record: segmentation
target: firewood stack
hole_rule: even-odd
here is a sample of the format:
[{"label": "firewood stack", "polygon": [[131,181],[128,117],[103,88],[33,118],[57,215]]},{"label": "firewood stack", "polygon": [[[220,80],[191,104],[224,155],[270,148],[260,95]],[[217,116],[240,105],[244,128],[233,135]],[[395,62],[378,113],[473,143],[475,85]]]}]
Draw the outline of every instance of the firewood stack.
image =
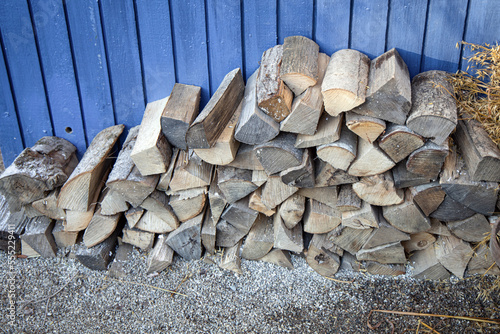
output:
[{"label": "firewood stack", "polygon": [[[268,261],[291,269],[290,252],[303,255],[311,267],[321,275],[332,276],[342,267],[365,270],[373,274],[398,275],[409,269],[415,278],[437,279],[485,272],[499,274],[487,244],[480,243],[489,232],[496,216],[500,175],[500,152],[478,122],[459,117],[446,72],[431,71],[418,74],[411,82],[406,64],[394,48],[372,60],[356,50],[340,50],[329,56],[320,52],[316,42],[301,36],[293,36],[263,53],[259,68],[245,83],[239,68],[228,73],[204,109],[199,113],[200,87],[176,84],[168,98],[148,103],[141,125],[130,128],[115,161],[111,154],[124,126],[117,125],[98,134],[77,166],[72,145],[59,138],[44,138],[32,148],[26,149],[0,177],[0,188],[7,198],[0,211],[19,222],[17,232],[23,242],[23,253],[54,257],[56,248],[75,244],[75,255],[84,265],[96,269],[106,269],[118,239],[149,252],[148,272],[159,272],[171,264],[174,252],[190,261],[225,248],[220,266],[241,273],[240,258]],[[2,217],[2,231],[7,230]]]}]

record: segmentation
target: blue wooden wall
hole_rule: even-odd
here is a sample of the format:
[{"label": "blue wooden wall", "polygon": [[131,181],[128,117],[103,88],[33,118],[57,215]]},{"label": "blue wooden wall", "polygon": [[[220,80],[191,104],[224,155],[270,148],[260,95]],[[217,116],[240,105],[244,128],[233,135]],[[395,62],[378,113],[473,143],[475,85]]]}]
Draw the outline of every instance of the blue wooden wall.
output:
[{"label": "blue wooden wall", "polygon": [[202,86],[202,106],[207,102],[227,72],[239,66],[247,79],[258,67],[261,55],[266,49],[283,42],[286,36],[301,34],[313,39],[319,44],[321,51],[330,54],[340,49],[351,48],[361,51],[373,58],[391,48],[397,48],[407,63],[412,76],[424,70],[440,69],[452,72],[467,67],[463,57],[469,54],[467,50],[456,48],[457,42],[494,43],[500,38],[500,1],[495,0],[207,0],[0,0],[0,148],[7,166],[24,147],[30,146],[44,135],[56,135],[67,139],[76,145],[81,155],[94,136],[104,128],[121,122],[129,128],[140,123],[145,104],[167,96],[176,82]]}]

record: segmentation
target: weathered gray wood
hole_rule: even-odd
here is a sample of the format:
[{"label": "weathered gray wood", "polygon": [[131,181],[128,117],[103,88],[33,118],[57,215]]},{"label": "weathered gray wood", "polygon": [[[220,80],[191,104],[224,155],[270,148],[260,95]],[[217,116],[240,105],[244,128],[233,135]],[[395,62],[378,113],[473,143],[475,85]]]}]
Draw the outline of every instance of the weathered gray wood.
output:
[{"label": "weathered gray wood", "polygon": [[212,175],[213,165],[209,164],[202,160],[191,150],[189,151],[180,151],[169,186],[172,191],[177,191],[207,186],[211,183]]},{"label": "weathered gray wood", "polygon": [[400,242],[394,242],[396,243],[387,244],[375,247],[368,249],[362,249],[357,252],[356,256],[358,260],[363,261],[376,261],[380,263],[387,264],[393,263],[396,264],[405,264],[407,261],[404,249]]},{"label": "weathered gray wood", "polygon": [[304,92],[307,88],[316,84],[318,79],[318,64],[319,46],[312,40],[303,36],[290,36],[284,38],[282,62],[280,70],[280,77],[293,92],[297,96]]},{"label": "weathered gray wood", "polygon": [[302,163],[298,166],[289,168],[280,172],[280,175],[282,182],[288,185],[293,186],[304,188],[311,188],[315,186],[315,182],[314,167],[313,161],[310,149],[305,149],[303,155],[302,159]]},{"label": "weathered gray wood", "polygon": [[271,216],[276,213],[276,209],[275,208],[271,209],[266,206],[262,201],[262,187],[260,187],[251,194],[249,200],[249,208],[250,208],[261,213],[262,213],[267,216]]},{"label": "weathered gray wood", "polygon": [[39,257],[42,256],[27,243],[23,240],[21,238],[21,254],[27,257],[28,258]]},{"label": "weathered gray wood", "polygon": [[410,240],[404,241],[402,243],[406,253],[408,253],[425,249],[428,247],[432,246],[436,240],[436,238],[431,234],[427,232],[418,232],[420,233],[411,234],[410,236]]},{"label": "weathered gray wood", "polygon": [[361,229],[357,229],[349,227],[344,227],[341,225],[336,229],[328,233],[328,239],[335,244],[346,251],[354,255],[359,251],[369,238],[372,232],[372,228]]},{"label": "weathered gray wood", "polygon": [[318,57],[318,82],[313,86],[308,88],[294,99],[290,114],[280,123],[280,131],[282,131],[310,135],[314,135],[317,129],[319,119],[323,111],[323,96],[321,92],[321,86],[330,57],[324,53],[320,53]]},{"label": "weathered gray wood", "polygon": [[114,146],[124,129],[124,125],[116,125],[105,129],[98,133],[89,146],[82,159],[59,192],[58,207],[69,210],[87,211],[92,204],[96,202],[105,181],[104,175],[108,172],[113,160],[109,158]]},{"label": "weathered gray wood", "polygon": [[436,257],[443,266],[459,278],[463,278],[464,273],[468,263],[473,253],[473,251],[469,244],[453,236],[439,236],[435,244]]},{"label": "weathered gray wood", "polygon": [[340,139],[334,142],[317,146],[316,151],[318,158],[330,164],[335,168],[346,171],[349,167],[352,161],[356,158],[357,152],[358,138],[355,133],[349,130],[344,124],[342,127]]},{"label": "weathered gray wood", "polygon": [[274,242],[274,248],[291,251],[297,253],[301,253],[304,247],[303,242],[302,225],[300,222],[292,229],[287,228],[279,214],[275,214],[273,220]]},{"label": "weathered gray wood", "polygon": [[101,212],[106,215],[113,215],[127,211],[129,209],[129,205],[123,197],[116,191],[112,190],[108,188],[106,193],[99,202],[100,206]]},{"label": "weathered gray wood", "polygon": [[378,211],[375,207],[364,201],[361,202],[361,208],[357,210],[347,211],[342,212],[341,216],[342,218],[342,225],[348,227],[358,229],[365,229],[374,227],[378,227]]},{"label": "weathered gray wood", "polygon": [[346,112],[346,124],[349,129],[354,133],[365,140],[371,143],[375,141],[379,136],[379,135],[383,133],[386,128],[386,124],[383,120],[373,117],[358,114],[353,111],[348,111],[350,112]]},{"label": "weathered gray wood", "polygon": [[186,134],[189,127],[198,114],[201,91],[201,87],[190,85],[175,83],[168,100],[161,114],[161,128],[162,132],[172,146],[185,150],[187,149]]},{"label": "weathered gray wood", "polygon": [[143,250],[150,250],[153,246],[155,235],[155,233],[142,230],[136,228],[132,228],[127,225],[123,228],[122,242],[130,244]]},{"label": "weathered gray wood", "polygon": [[283,51],[283,45],[277,45],[264,52],[261,59],[256,82],[256,90],[258,106],[276,121],[280,121],[286,117],[290,113],[292,105],[293,95],[292,91],[284,83],[280,76],[280,69],[282,61]]},{"label": "weathered gray wood", "polygon": [[294,228],[302,219],[306,208],[305,204],[306,200],[304,196],[298,194],[294,194],[289,197],[280,205],[278,214],[280,215],[285,225],[289,229]]},{"label": "weathered gray wood", "polygon": [[35,143],[33,147],[24,149],[16,158],[11,165],[6,168],[0,175],[0,193],[3,193],[11,204],[13,210],[19,210],[21,206],[42,198],[46,196],[48,192],[63,185],[68,179],[78,163],[76,156],[76,147],[68,141],[62,138],[46,136],[42,138]]},{"label": "weathered gray wood", "polygon": [[155,191],[141,204],[141,208],[147,210],[142,216],[135,226],[138,229],[154,233],[166,233],[175,230],[179,225],[179,221],[176,215],[172,211],[168,204],[168,198],[163,192]]},{"label": "weathered gray wood", "polygon": [[156,189],[160,191],[167,191],[169,187],[170,182],[172,178],[173,172],[176,165],[177,159],[179,153],[179,149],[173,147],[170,163],[167,169],[167,171],[160,176]]},{"label": "weathered gray wood", "polygon": [[194,121],[189,128],[186,136],[186,140],[190,149],[203,148],[211,148],[224,129],[243,98],[245,86],[240,68],[236,68],[227,74],[220,85],[207,104]]},{"label": "weathered gray wood", "polygon": [[373,205],[382,206],[386,206],[399,204],[404,201],[404,191],[401,189],[396,189],[393,181],[392,173],[389,171],[382,174],[375,175],[366,177],[362,177],[360,181],[353,184],[352,187],[353,191],[363,200]]},{"label": "weathered gray wood", "polygon": [[467,268],[466,272],[467,276],[470,275],[478,274],[482,275],[487,274],[496,275],[500,275],[500,268],[496,265],[491,253],[491,249],[485,244],[481,244],[476,248],[474,249],[474,253],[469,262]]},{"label": "weathered gray wood", "polygon": [[64,222],[65,231],[74,232],[85,230],[89,224],[92,218],[96,208],[96,204],[93,204],[88,211],[84,211],[66,210],[66,219]]},{"label": "weathered gray wood", "polygon": [[319,274],[326,277],[331,277],[336,274],[340,266],[340,259],[339,255],[325,249],[324,244],[328,242],[327,238],[327,234],[315,234],[312,239],[309,245],[307,252],[306,260],[310,267],[312,268]]},{"label": "weathered gray wood", "polygon": [[380,149],[376,143],[371,143],[361,138],[358,141],[358,145],[356,158],[353,160],[348,170],[348,173],[355,176],[369,176],[383,173],[394,167],[395,163]]},{"label": "weathered gray wood", "polygon": [[489,137],[486,131],[479,121],[474,120],[468,115],[464,115],[458,123],[454,137],[456,142],[462,153],[472,178],[472,180],[479,181],[485,181],[500,182],[500,151],[498,147]]},{"label": "weathered gray wood", "polygon": [[449,236],[452,234],[451,233],[445,224],[435,218],[430,218],[431,224],[431,228],[425,232],[433,234],[438,235]]},{"label": "weathered gray wood", "polygon": [[449,151],[448,142],[446,141],[440,145],[436,145],[433,141],[428,141],[425,145],[411,153],[408,158],[406,164],[408,171],[424,176],[429,179],[436,180],[442,167],[445,159]]},{"label": "weathered gray wood", "polygon": [[75,255],[79,262],[85,266],[93,270],[107,270],[108,265],[113,257],[117,243],[117,237],[118,231],[116,230],[112,235],[102,242],[94,247],[88,248],[82,244],[75,250]]},{"label": "weathered gray wood", "polygon": [[310,188],[300,188],[297,194],[301,195],[305,197],[313,199],[319,202],[323,203],[332,207],[336,207],[338,190],[336,186],[330,186],[332,187]]},{"label": "weathered gray wood", "polygon": [[366,102],[362,105],[352,111],[362,114],[399,124],[404,124],[411,107],[412,97],[412,93],[409,73],[406,64],[397,51],[393,48],[371,61],[366,98]]},{"label": "weathered gray wood", "polygon": [[358,177],[350,175],[345,171],[341,169],[338,169],[320,159],[315,159],[315,176],[316,174],[315,185],[317,187],[327,187],[345,184],[351,184],[360,180]]},{"label": "weathered gray wood", "polygon": [[215,246],[220,247],[231,247],[238,243],[239,241],[243,239],[248,232],[248,230],[235,227],[235,226],[223,219],[220,219],[216,226],[215,241]]},{"label": "weathered gray wood", "polygon": [[446,194],[444,190],[441,187],[438,182],[434,182],[415,186],[409,188],[412,194],[413,198],[415,202],[426,216],[428,216],[438,208],[443,201]]},{"label": "weathered gray wood", "polygon": [[180,222],[184,222],[198,215],[204,210],[208,191],[206,186],[199,188],[195,188],[172,193],[170,195],[169,201],[169,205],[177,218]]},{"label": "weathered gray wood", "polygon": [[203,248],[201,240],[201,232],[204,214],[202,213],[196,217],[183,223],[180,227],[168,235],[166,242],[173,250],[186,260],[196,260],[201,258]]},{"label": "weathered gray wood", "polygon": [[143,208],[138,207],[136,208],[130,208],[130,209],[126,211],[124,215],[130,227],[135,227],[135,226],[141,218],[143,215],[145,211]]},{"label": "weathered gray wood", "polygon": [[342,220],[342,213],[337,209],[317,201],[313,199],[308,199],[306,202],[306,207],[303,219],[303,224],[304,232],[310,233],[317,234],[327,233],[335,228],[341,224]]},{"label": "weathered gray wood", "polygon": [[260,214],[248,234],[243,245],[241,253],[241,257],[250,260],[257,260],[263,257],[273,248],[274,242],[273,222],[273,218]]},{"label": "weathered gray wood", "polygon": [[215,174],[209,188],[209,194],[208,194],[211,213],[214,224],[218,221],[227,203],[227,201],[218,186],[218,173]]},{"label": "weathered gray wood", "polygon": [[360,272],[364,267],[356,258],[355,256],[347,252],[344,252],[344,254],[341,259],[340,270],[343,270],[349,272]]},{"label": "weathered gray wood", "polygon": [[404,265],[398,264],[383,264],[373,261],[365,261],[363,264],[366,271],[372,275],[376,275],[397,276],[406,274],[406,270]]},{"label": "weathered gray wood", "polygon": [[143,176],[165,173],[170,163],[172,150],[167,138],[163,135],[161,125],[161,118],[169,97],[163,99],[151,102],[147,104],[134,147],[129,155]]},{"label": "weathered gray wood", "polygon": [[414,151],[424,145],[425,142],[423,137],[414,132],[405,125],[390,124],[383,135],[379,138],[379,146],[393,161],[397,163],[401,161],[411,154]]},{"label": "weathered gray wood", "polygon": [[32,206],[32,203],[30,203],[22,206],[22,209],[25,213],[27,217],[32,218],[43,216],[41,213]]},{"label": "weathered gray wood", "polygon": [[441,203],[437,209],[430,214],[430,218],[435,218],[445,222],[448,221],[454,221],[468,218],[474,215],[476,212],[466,207],[462,204],[452,199],[450,196],[446,195]]},{"label": "weathered gray wood", "polygon": [[211,212],[210,208],[208,208],[204,218],[203,224],[201,232],[201,237],[202,243],[206,251],[210,254],[214,254],[215,250],[216,236],[216,225],[217,221],[213,219],[213,215]]},{"label": "weathered gray wood", "polygon": [[40,217],[32,218],[27,222],[24,233],[20,238],[38,253],[43,257],[56,257],[57,251],[57,246],[53,237],[52,232],[55,222],[47,217],[42,216]]},{"label": "weathered gray wood", "polygon": [[417,279],[440,280],[444,280],[449,278],[450,274],[446,268],[439,262],[436,256],[434,244],[432,246],[420,251],[415,252],[410,258],[409,262],[413,268],[412,273],[412,277]]},{"label": "weathered gray wood", "polygon": [[270,175],[287,169],[293,167],[299,166],[302,162],[303,154],[303,150],[295,147],[294,146],[296,135],[289,133],[282,133],[272,140],[254,147],[256,156],[266,172]]},{"label": "weathered gray wood", "polygon": [[235,227],[245,232],[246,235],[252,226],[257,218],[258,212],[249,208],[249,196],[229,205],[224,211],[221,218],[227,221]]},{"label": "weathered gray wood", "polygon": [[407,168],[407,161],[403,160],[397,164],[391,171],[393,176],[395,187],[398,189],[411,187],[429,184],[431,181],[430,177],[410,172]]},{"label": "weathered gray wood", "polygon": [[219,166],[217,170],[218,180],[218,187],[222,192],[225,198],[229,203],[233,203],[240,199],[245,197],[257,189],[257,185],[252,182],[252,171],[250,170],[234,168],[235,167]]},{"label": "weathered gray wood", "polygon": [[266,171],[253,170],[252,173],[252,183],[253,183],[259,187],[263,185],[266,181],[267,183],[268,175],[264,172]]},{"label": "weathered gray wood", "polygon": [[343,122],[343,115],[341,115],[334,117],[327,113],[323,113],[320,118],[318,124],[316,132],[312,135],[298,134],[296,140],[295,147],[300,148],[316,147],[317,146],[330,143],[337,141],[340,137],[341,129]]},{"label": "weathered gray wood", "polygon": [[266,262],[273,264],[284,267],[291,270],[294,269],[289,252],[285,250],[275,249],[271,251],[263,257],[258,260]]},{"label": "weathered gray wood", "polygon": [[455,98],[452,96],[453,88],[451,82],[448,80],[449,74],[443,71],[428,71],[419,74],[412,79],[412,106],[406,124],[410,129],[437,144],[440,145],[444,142],[457,125],[457,110]]},{"label": "weathered gray wood", "polygon": [[426,231],[431,227],[429,218],[426,216],[414,202],[410,191],[408,189],[405,193],[405,200],[403,203],[396,205],[382,207],[383,216],[391,225],[402,231],[409,233],[414,233]]},{"label": "weathered gray wood", "polygon": [[263,171],[264,169],[261,164],[256,155],[254,150],[254,146],[241,143],[239,148],[237,152],[234,160],[230,163],[225,166],[228,166],[243,169],[247,169],[257,171]]},{"label": "weathered gray wood", "polygon": [[262,192],[262,202],[268,209],[273,209],[299,190],[299,187],[291,186],[284,184],[279,176],[269,176],[267,182],[263,185]]},{"label": "weathered gray wood", "polygon": [[369,249],[385,245],[403,241],[403,246],[405,241],[410,240],[410,235],[399,230],[394,227],[387,222],[381,214],[379,213],[378,228],[374,228],[371,234],[362,248],[365,249]]},{"label": "weathered gray wood", "polygon": [[221,262],[219,266],[223,269],[229,270],[234,272],[237,274],[242,274],[241,265],[241,259],[239,253],[240,253],[241,241],[231,247],[226,248],[222,257]]},{"label": "weathered gray wood", "polygon": [[151,252],[149,253],[147,261],[147,274],[158,273],[166,269],[172,263],[174,251],[170,248],[166,242],[168,235],[164,234],[159,234],[156,243]]},{"label": "weathered gray wood", "polygon": [[118,226],[119,222],[122,217],[122,213],[109,216],[101,214],[101,208],[99,207],[94,214],[89,224],[85,230],[83,237],[84,244],[88,247],[92,247],[100,243],[109,237],[114,231]]},{"label": "weathered gray wood", "polygon": [[126,277],[130,272],[129,266],[126,266],[130,263],[129,256],[133,250],[133,246],[129,244],[125,243],[119,243],[119,244],[116,250],[114,258],[111,264],[109,265],[108,274],[109,277],[118,279]]},{"label": "weathered gray wood", "polygon": [[483,214],[476,214],[468,218],[460,220],[447,222],[447,226],[452,233],[459,238],[465,241],[472,242],[480,242],[487,236],[491,229],[488,221]]},{"label": "weathered gray wood", "polygon": [[57,200],[59,192],[59,189],[54,189],[56,190],[51,191],[47,196],[39,200],[35,201],[30,205],[35,209],[43,215],[56,220],[64,220],[66,215],[64,210],[57,206]]},{"label": "weathered gray wood", "polygon": [[366,88],[368,84],[368,76],[370,65],[370,61],[369,57],[355,50],[347,49],[336,51],[332,56],[326,71],[322,86],[325,109],[331,116],[338,116],[341,112],[350,110],[360,105],[365,102],[366,94]]},{"label": "weathered gray wood", "polygon": [[63,223],[61,220],[57,221],[56,221],[53,229],[52,232],[55,242],[58,248],[63,248],[75,245],[77,243],[78,235],[79,237],[79,232],[72,232],[64,231],[64,227]]},{"label": "weathered gray wood", "polygon": [[362,205],[362,200],[358,196],[353,190],[351,184],[345,184],[340,187],[338,195],[336,207],[340,212],[353,211],[361,209]]}]

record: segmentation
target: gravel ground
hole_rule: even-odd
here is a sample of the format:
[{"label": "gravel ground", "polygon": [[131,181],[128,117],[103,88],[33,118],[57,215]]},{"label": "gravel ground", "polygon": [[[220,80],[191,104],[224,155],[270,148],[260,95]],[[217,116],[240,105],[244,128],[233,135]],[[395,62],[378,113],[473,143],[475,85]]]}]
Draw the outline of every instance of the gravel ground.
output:
[{"label": "gravel ground", "polygon": [[[479,277],[441,282],[420,281],[404,276],[393,278],[340,271],[335,278],[346,282],[327,280],[313,271],[300,256],[292,256],[295,268],[291,271],[268,263],[249,261],[242,261],[243,275],[236,275],[204,260],[187,262],[176,256],[171,267],[156,277],[146,276],[146,253],[133,248],[123,266],[124,277],[118,280],[109,278],[108,272],[91,271],[59,251],[58,257],[50,259],[39,258],[17,259],[14,263],[17,290],[16,297],[17,305],[15,327],[8,326],[7,311],[9,304],[6,287],[9,274],[7,253],[0,252],[1,301],[3,313],[0,330],[6,333],[254,333],[391,333],[393,325],[397,334],[410,330],[416,331],[419,319],[441,333],[500,333],[500,326],[452,319],[431,318],[385,314],[373,314],[371,324],[383,321],[376,330],[368,329],[367,322],[370,310],[378,309],[492,318],[500,319],[499,294],[492,294],[485,300],[478,299],[479,291],[492,286],[494,277]],[[184,295],[170,293],[160,289],[175,289]],[[422,324],[419,333],[426,332]]]}]

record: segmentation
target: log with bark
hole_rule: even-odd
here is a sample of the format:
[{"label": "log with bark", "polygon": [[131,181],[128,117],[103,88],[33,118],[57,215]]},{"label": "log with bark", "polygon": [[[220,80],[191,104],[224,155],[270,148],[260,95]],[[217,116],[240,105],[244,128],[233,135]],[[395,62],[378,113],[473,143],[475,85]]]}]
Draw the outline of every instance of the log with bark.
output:
[{"label": "log with bark", "polygon": [[315,177],[316,175],[315,184],[316,187],[327,187],[346,184],[351,184],[360,181],[358,177],[350,175],[345,171],[341,169],[338,169],[320,159],[316,159],[315,164]]},{"label": "log with bark", "polygon": [[324,244],[330,242],[327,238],[327,234],[315,234],[312,239],[309,245],[307,252],[306,260],[310,267],[314,269],[319,274],[326,277],[330,277],[334,276],[337,272],[340,266],[340,259],[339,255],[325,248]]},{"label": "log with bark", "polygon": [[346,124],[349,129],[357,135],[367,141],[371,143],[375,141],[386,129],[386,123],[381,119],[356,113],[353,111],[348,111],[345,116],[346,118]]},{"label": "log with bark", "polygon": [[414,132],[404,125],[390,124],[383,135],[379,138],[379,146],[393,161],[397,163],[401,161],[411,154],[414,151],[424,145],[425,142],[423,137]]},{"label": "log with bark", "polygon": [[53,237],[52,232],[55,222],[47,217],[41,216],[43,217],[36,217],[29,220],[26,225],[25,230],[23,235],[21,235],[21,240],[28,244],[30,247],[43,257],[56,257],[57,251],[57,246]]},{"label": "log with bark", "polygon": [[330,143],[337,141],[340,137],[343,120],[343,116],[341,115],[334,117],[327,113],[323,113],[319,120],[316,132],[312,135],[298,134],[296,140],[295,147],[300,148],[316,147],[317,146]]},{"label": "log with bark", "polygon": [[313,163],[312,153],[310,149],[304,149],[304,151],[301,164],[299,166],[291,167],[287,169],[280,172],[280,176],[282,180],[282,182],[290,186],[294,186],[304,188],[311,188],[315,186],[314,164]]},{"label": "log with bark", "polygon": [[205,207],[207,195],[207,187],[199,187],[201,188],[196,188],[169,193],[170,196],[169,201],[169,205],[172,209],[173,212],[180,222],[184,222],[196,216],[202,212]]},{"label": "log with bark", "polygon": [[353,191],[363,200],[373,205],[380,206],[387,206],[399,204],[404,201],[404,191],[401,189],[396,189],[394,183],[391,171],[384,172],[386,173],[366,177],[362,177],[360,181],[353,184],[352,187]]},{"label": "log with bark", "polygon": [[169,234],[166,241],[167,245],[186,260],[193,260],[200,259],[202,255],[203,247],[201,239],[201,233],[204,215],[202,212],[201,214],[185,222],[177,229]]},{"label": "log with bark", "polygon": [[255,153],[259,161],[268,175],[283,171],[289,168],[301,165],[303,156],[303,150],[295,147],[296,135],[283,132],[272,140],[254,147]]},{"label": "log with bark", "polygon": [[414,233],[426,231],[431,227],[429,218],[427,217],[413,201],[413,197],[410,191],[406,189],[405,196],[405,200],[403,203],[396,205],[382,207],[383,216],[390,224],[402,231],[409,233]]},{"label": "log with bark", "polygon": [[217,167],[218,187],[222,193],[227,202],[233,203],[245,197],[257,189],[257,185],[252,182],[252,174],[253,174],[251,170],[241,169],[232,167],[222,166]]},{"label": "log with bark", "polygon": [[316,151],[318,158],[326,162],[335,168],[347,171],[351,163],[357,157],[357,150],[358,138],[355,133],[349,130],[344,124],[342,128],[340,137],[337,141],[330,143],[317,146]]}]

